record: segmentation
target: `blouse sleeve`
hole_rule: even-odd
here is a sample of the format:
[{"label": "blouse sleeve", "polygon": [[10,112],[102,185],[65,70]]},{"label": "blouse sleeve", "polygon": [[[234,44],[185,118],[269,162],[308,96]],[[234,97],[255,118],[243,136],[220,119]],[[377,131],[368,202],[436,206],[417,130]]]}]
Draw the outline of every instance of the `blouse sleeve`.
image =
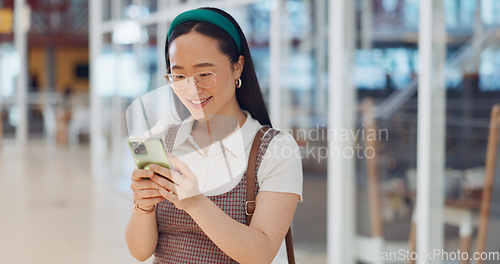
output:
[{"label": "blouse sleeve", "polygon": [[264,156],[257,173],[259,185],[259,191],[267,191],[289,193],[293,193],[300,196],[300,202],[304,201],[302,195],[303,180],[302,163],[300,150],[295,140],[289,133],[282,131],[272,139]]}]

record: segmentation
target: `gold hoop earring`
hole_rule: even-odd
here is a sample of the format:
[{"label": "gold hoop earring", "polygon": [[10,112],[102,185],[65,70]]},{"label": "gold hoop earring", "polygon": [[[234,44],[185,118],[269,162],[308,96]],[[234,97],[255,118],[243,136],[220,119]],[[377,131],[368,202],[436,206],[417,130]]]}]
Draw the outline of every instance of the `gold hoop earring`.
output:
[{"label": "gold hoop earring", "polygon": [[240,88],[242,86],[242,82],[240,77],[236,82],[236,88]]}]

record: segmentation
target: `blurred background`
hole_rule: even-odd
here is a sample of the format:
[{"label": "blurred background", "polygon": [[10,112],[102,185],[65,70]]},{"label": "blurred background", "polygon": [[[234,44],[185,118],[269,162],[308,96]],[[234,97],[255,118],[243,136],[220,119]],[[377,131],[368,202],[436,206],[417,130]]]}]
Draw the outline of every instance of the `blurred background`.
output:
[{"label": "blurred background", "polygon": [[[292,132],[302,150],[304,173],[304,201],[299,205],[293,224],[295,252],[298,263],[411,263],[412,251],[425,253],[435,249],[452,252],[483,252],[484,263],[500,263],[500,186],[498,140],[500,117],[492,118],[494,105],[500,103],[500,1],[490,0],[115,0],[0,0],[0,263],[138,263],[128,253],[123,234],[131,209],[130,176],[134,166],[127,144],[125,109],[136,97],[165,84],[164,43],[170,21],[182,11],[203,6],[216,6],[231,13],[241,26],[248,40],[259,79],[274,127]],[[449,255],[417,260],[421,263],[470,263]]]}]

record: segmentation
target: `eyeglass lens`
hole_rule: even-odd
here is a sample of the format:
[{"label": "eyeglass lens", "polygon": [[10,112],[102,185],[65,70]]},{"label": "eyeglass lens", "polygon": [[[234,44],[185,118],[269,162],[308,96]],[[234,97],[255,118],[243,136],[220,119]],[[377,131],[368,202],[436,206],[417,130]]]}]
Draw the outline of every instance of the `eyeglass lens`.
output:
[{"label": "eyeglass lens", "polygon": [[194,82],[199,86],[203,88],[211,88],[215,85],[216,81],[215,77],[215,73],[211,72],[199,72],[201,73],[196,73],[191,77],[186,77],[185,75],[179,74],[169,74],[166,76],[167,81],[172,88],[177,90],[179,89],[183,89],[187,86],[187,82],[188,78],[193,78]]}]

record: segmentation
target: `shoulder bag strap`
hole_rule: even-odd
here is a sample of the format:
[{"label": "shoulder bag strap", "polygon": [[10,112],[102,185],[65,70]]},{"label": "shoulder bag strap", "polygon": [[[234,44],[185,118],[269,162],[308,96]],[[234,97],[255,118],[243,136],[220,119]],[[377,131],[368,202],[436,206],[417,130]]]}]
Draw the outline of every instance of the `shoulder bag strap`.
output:
[{"label": "shoulder bag strap", "polygon": [[[250,225],[251,220],[253,214],[255,210],[255,188],[256,166],[258,152],[260,145],[262,139],[264,135],[270,128],[268,127],[263,127],[259,129],[254,139],[251,149],[248,161],[247,172],[247,196],[245,206],[245,212],[247,216],[247,225]],[[288,263],[291,264],[295,264],[292,236],[291,227],[290,227],[285,237],[285,241],[287,253]]]}]

